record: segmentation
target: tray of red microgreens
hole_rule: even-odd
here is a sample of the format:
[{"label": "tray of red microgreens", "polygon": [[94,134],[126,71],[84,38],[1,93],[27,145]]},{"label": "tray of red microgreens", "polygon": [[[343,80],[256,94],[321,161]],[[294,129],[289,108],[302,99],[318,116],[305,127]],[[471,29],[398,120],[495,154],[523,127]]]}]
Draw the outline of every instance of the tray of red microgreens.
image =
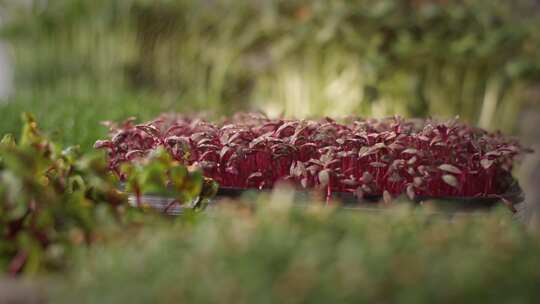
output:
[{"label": "tray of red microgreens", "polygon": [[124,163],[133,161],[158,149],[165,149],[176,160],[186,165],[199,167],[205,175],[220,184],[218,195],[235,196],[247,190],[266,191],[281,182],[291,183],[300,192],[320,192],[328,199],[335,198],[349,204],[361,204],[380,201],[388,202],[397,197],[405,197],[416,202],[437,199],[458,203],[466,207],[491,206],[501,201],[515,212],[514,205],[521,201],[521,191],[511,172],[514,162],[526,151],[515,139],[468,125],[455,120],[443,122],[431,119],[407,119],[396,117],[381,119],[350,118],[338,121],[328,118],[316,120],[272,119],[263,115],[242,113],[215,123],[204,119],[174,114],[165,114],[150,122],[135,124],[133,118],[121,124],[110,124],[110,139],[97,141],[95,147],[107,150],[110,170],[120,175],[119,167]]}]

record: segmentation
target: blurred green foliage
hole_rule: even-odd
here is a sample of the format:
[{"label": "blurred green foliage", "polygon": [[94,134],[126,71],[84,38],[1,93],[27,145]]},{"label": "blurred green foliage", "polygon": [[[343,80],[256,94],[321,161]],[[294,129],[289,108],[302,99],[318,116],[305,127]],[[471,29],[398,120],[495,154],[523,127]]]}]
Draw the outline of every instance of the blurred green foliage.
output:
[{"label": "blurred green foliage", "polygon": [[158,194],[164,197],[174,198],[173,204],[189,205],[195,209],[203,209],[207,206],[209,199],[215,196],[218,190],[218,184],[210,178],[204,177],[201,169],[190,170],[179,162],[173,159],[169,152],[161,148],[151,152],[147,157],[140,161],[123,164],[121,168],[122,173],[126,177],[126,191],[135,194],[136,204],[142,206],[144,202],[142,195],[146,194]]},{"label": "blurred green foliage", "polygon": [[149,303],[395,303],[463,303],[496,302],[533,303],[540,298],[536,283],[540,278],[540,244],[536,238],[510,219],[505,211],[485,215],[456,217],[451,220],[405,206],[390,208],[377,212],[323,208],[314,204],[306,208],[295,207],[282,192],[269,199],[260,198],[256,203],[224,205],[207,214],[170,226],[147,230],[143,233],[102,249],[81,254],[78,271],[56,283],[58,288],[50,295],[53,303]]},{"label": "blurred green foliage", "polygon": [[[34,118],[29,114],[23,114],[24,124],[18,145],[12,135],[6,135],[0,142],[0,272],[36,274],[34,273],[53,270],[63,270],[70,261],[74,247],[93,244],[98,240],[103,239],[115,229],[127,229],[130,225],[146,219],[134,208],[127,208],[128,197],[126,193],[120,191],[119,179],[110,170],[103,154],[88,153],[83,155],[77,147],[69,147],[65,149],[50,140],[40,131]],[[195,208],[204,208],[209,200],[217,192],[217,185],[213,181],[204,179],[201,172],[190,170],[172,159],[167,153],[158,151],[138,162],[124,165],[122,171],[129,176],[126,189],[128,193],[135,193],[141,206],[145,203],[141,196],[149,193],[158,194],[165,194],[181,203],[193,202],[197,198]]]},{"label": "blurred green foliage", "polygon": [[106,1],[56,0],[26,4],[4,1],[9,14],[2,33],[12,41],[17,69],[17,85],[21,94],[42,94],[51,90],[84,93],[95,98],[115,92],[146,92],[153,96],[147,103],[164,103],[169,110],[210,109],[217,114],[252,108],[295,116],[359,114],[367,116],[403,115],[410,116],[459,116],[487,128],[501,128],[512,132],[517,115],[526,102],[538,102],[530,92],[537,84],[540,68],[539,44],[540,8],[535,0],[504,1],[477,0],[457,1],[421,0],[292,1],[286,0],[237,1],[233,0],[202,1],[132,0]]},{"label": "blurred green foliage", "polygon": [[76,146],[64,149],[43,136],[37,127],[37,123],[31,115],[24,114],[25,123],[18,145],[12,136],[6,135],[0,145],[0,271],[14,274],[22,272],[31,273],[54,269],[63,269],[72,247],[91,243],[100,236],[97,227],[112,221],[120,216],[127,200],[125,195],[118,190],[116,181],[109,171],[104,157],[87,155],[83,157]]}]

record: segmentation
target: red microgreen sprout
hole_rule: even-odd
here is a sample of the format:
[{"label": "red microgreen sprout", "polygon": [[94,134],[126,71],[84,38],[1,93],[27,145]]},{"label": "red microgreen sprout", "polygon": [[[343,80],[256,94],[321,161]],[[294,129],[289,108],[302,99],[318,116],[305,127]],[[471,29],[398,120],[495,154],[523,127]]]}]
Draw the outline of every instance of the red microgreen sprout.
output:
[{"label": "red microgreen sprout", "polygon": [[262,115],[240,113],[220,123],[214,124],[204,120],[169,114],[144,124],[134,125],[133,118],[120,125],[109,123],[111,139],[96,141],[95,148],[107,149],[110,169],[126,180],[119,169],[122,163],[129,162],[162,147],[179,163],[198,166],[203,170],[205,176],[216,180],[223,188],[270,188],[280,180],[287,180],[303,188],[321,188],[329,195],[334,192],[349,192],[361,198],[365,196],[382,196],[387,201],[404,193],[411,199],[419,196],[430,197],[490,197],[503,195],[510,186],[512,165],[519,156],[527,151],[514,139],[473,127],[455,120],[445,123],[432,120],[409,120],[397,117],[378,120],[350,119],[345,123],[340,123],[328,118],[321,120],[297,120],[271,119]]}]

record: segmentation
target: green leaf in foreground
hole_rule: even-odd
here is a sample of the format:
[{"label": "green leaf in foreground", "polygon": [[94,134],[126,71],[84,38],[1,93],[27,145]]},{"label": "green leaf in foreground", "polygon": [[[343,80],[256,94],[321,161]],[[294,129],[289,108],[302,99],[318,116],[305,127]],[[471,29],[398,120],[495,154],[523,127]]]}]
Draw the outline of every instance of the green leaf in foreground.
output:
[{"label": "green leaf in foreground", "polygon": [[[103,155],[90,154],[82,155],[77,147],[69,147],[64,149],[44,136],[32,115],[25,113],[22,118],[24,123],[19,145],[11,135],[5,135],[0,143],[0,234],[0,270],[13,274],[41,272],[47,270],[61,270],[68,264],[71,252],[82,245],[90,245],[106,236],[103,228],[111,225],[127,229],[126,225],[134,218],[131,214],[140,213],[136,209],[127,207],[127,195],[121,191],[118,177],[110,171]],[[136,193],[138,198],[145,193],[161,193],[176,198],[178,202],[183,203],[197,201],[195,207],[204,207],[211,196],[215,195],[217,186],[214,182],[204,179],[199,170],[188,170],[185,166],[174,160],[164,151],[157,151],[137,162],[124,167],[124,173],[127,177],[127,190]]]}]

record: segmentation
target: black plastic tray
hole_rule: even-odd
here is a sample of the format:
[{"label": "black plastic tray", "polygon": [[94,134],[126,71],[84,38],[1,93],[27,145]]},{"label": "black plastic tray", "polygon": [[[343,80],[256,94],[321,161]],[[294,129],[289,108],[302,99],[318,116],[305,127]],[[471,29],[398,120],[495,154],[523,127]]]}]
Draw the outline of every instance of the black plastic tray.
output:
[{"label": "black plastic tray", "polygon": [[[523,201],[523,193],[518,183],[516,181],[505,194],[501,195],[485,197],[436,197],[418,196],[413,200],[419,206],[426,204],[435,205],[438,210],[449,212],[461,212],[465,213],[473,211],[484,210],[488,210],[499,204],[505,204],[513,213],[517,212],[516,206]],[[335,192],[331,194],[329,202],[339,202],[340,206],[348,210],[355,209],[362,209],[378,206],[382,200],[382,196],[369,196],[359,199],[351,193],[339,192]],[[141,197],[143,203],[161,212],[172,215],[177,215],[181,213],[183,209],[193,207],[195,203],[180,205],[174,203],[174,199],[156,194],[146,194]],[[253,189],[225,188],[223,187],[218,190],[216,197],[212,199],[211,205],[214,205],[225,199],[238,198],[247,195],[256,195],[262,193],[272,191],[265,189],[261,190]],[[313,191],[295,190],[295,201],[306,203],[310,201],[317,193]],[[130,194],[129,199],[130,204],[135,207],[137,206],[135,196]]]}]

